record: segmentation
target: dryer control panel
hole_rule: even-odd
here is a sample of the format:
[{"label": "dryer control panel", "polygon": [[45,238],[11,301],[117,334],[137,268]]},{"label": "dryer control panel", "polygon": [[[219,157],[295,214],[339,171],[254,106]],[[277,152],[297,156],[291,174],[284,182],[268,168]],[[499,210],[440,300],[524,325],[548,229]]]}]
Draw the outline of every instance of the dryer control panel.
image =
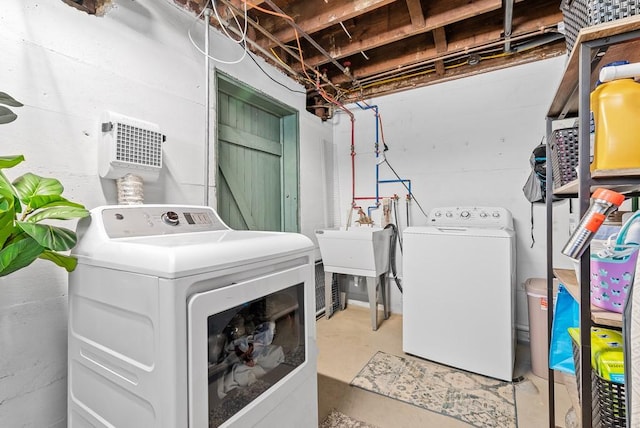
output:
[{"label": "dryer control panel", "polygon": [[122,205],[118,206],[104,207],[100,212],[100,218],[107,236],[112,239],[117,238],[161,235],[213,231],[225,231],[230,229],[219,217],[215,211],[209,207],[197,206],[149,205]]},{"label": "dryer control panel", "polygon": [[463,207],[445,207],[435,208],[430,211],[429,218],[429,224],[433,226],[468,227],[506,229],[513,229],[513,220],[512,215],[506,208],[500,207],[477,207],[473,206],[469,207],[461,206]]}]

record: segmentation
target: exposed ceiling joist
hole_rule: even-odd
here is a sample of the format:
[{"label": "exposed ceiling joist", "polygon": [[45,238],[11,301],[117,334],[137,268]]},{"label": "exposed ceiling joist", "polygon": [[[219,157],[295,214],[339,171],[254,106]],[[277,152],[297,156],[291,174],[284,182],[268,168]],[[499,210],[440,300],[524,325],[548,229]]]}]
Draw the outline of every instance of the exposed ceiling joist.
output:
[{"label": "exposed ceiling joist", "polygon": [[[399,26],[388,24],[389,18],[383,14],[371,14],[368,19],[367,25],[361,25],[351,31],[352,41],[348,44],[338,35],[334,36],[338,42],[335,48],[330,51],[334,58],[339,59],[386,45],[407,39],[413,36],[429,32],[441,27],[473,17],[501,9],[501,0],[480,0],[473,3],[473,10],[461,1],[451,2],[450,9],[438,4],[430,10],[423,26],[417,28],[411,23]],[[329,62],[320,55],[306,56],[307,61],[316,67]],[[458,3],[457,8],[454,3]]]},{"label": "exposed ceiling joist", "polygon": [[407,5],[412,25],[415,28],[421,28],[425,26],[425,19],[420,1],[421,0],[406,0]]},{"label": "exposed ceiling joist", "polygon": [[[324,1],[314,0],[300,5],[300,8],[304,8],[304,13],[296,13],[295,10],[289,12],[289,16],[294,18],[299,27],[308,34],[312,34],[345,21],[398,1],[400,0],[364,0],[331,2],[332,6],[328,7]],[[276,31],[271,30],[275,37],[285,43],[295,40],[295,31],[291,28],[284,25],[279,18],[266,16],[261,23],[266,29],[272,28]],[[268,44],[266,47],[273,47]]]},{"label": "exposed ceiling joist", "polygon": [[[433,36],[435,44],[436,50],[436,54],[441,54],[447,52],[447,43],[445,31],[444,27],[439,27],[433,30]],[[437,74],[441,76],[444,75],[445,71],[444,60],[440,59],[437,59],[434,64],[435,64],[435,69]]]},{"label": "exposed ceiling joist", "polygon": [[[350,100],[354,97],[385,93],[451,79],[556,55],[566,55],[566,49],[557,28],[563,17],[560,8],[561,0],[246,0],[213,0],[223,14],[225,7],[233,7],[224,22],[214,24],[220,26],[234,25],[233,15],[240,20],[246,6],[250,24],[249,49],[282,69],[307,86],[310,112],[316,110],[326,102],[329,111],[334,100]],[[208,0],[173,0],[198,14]],[[303,74],[302,57],[307,71]]]},{"label": "exposed ceiling joist", "polygon": [[[497,26],[478,35],[470,28],[466,34],[461,32],[447,40],[447,46],[445,51],[439,52],[436,44],[419,50],[412,49],[411,46],[420,43],[415,41],[403,50],[399,47],[395,49],[396,55],[371,63],[367,63],[353,69],[356,78],[360,79],[389,71],[396,71],[411,65],[427,61],[434,61],[439,58],[450,59],[456,55],[464,54],[477,51],[483,48],[500,48],[503,44],[501,37],[503,30],[501,26]],[[546,25],[539,21],[531,21],[519,26],[518,31],[512,36],[512,40],[521,40],[529,38],[536,34],[543,35],[545,29],[554,25],[555,21],[552,17]],[[344,83],[347,79],[341,76],[335,76],[334,83]]]}]

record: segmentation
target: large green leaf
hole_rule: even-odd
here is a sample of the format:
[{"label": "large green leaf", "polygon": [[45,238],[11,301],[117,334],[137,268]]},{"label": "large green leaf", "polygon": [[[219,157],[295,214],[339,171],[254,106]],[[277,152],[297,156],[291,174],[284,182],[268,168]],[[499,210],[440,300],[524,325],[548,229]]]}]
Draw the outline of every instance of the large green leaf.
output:
[{"label": "large green leaf", "polygon": [[8,199],[13,200],[13,205],[16,212],[22,212],[22,207],[19,200],[14,188],[1,169],[0,170],[0,192]]},{"label": "large green leaf", "polygon": [[28,206],[32,197],[45,195],[61,195],[63,191],[63,186],[57,179],[41,177],[31,173],[27,173],[14,180],[13,185],[18,193],[20,200]]},{"label": "large green leaf", "polygon": [[44,248],[31,238],[27,236],[27,238],[16,241],[0,250],[0,276],[4,276],[16,271],[29,265],[44,251]]},{"label": "large green leaf", "polygon": [[14,190],[10,183],[5,179],[4,175],[3,175],[0,170],[0,195],[8,199],[14,200],[16,196],[14,193]]},{"label": "large green leaf", "polygon": [[24,161],[24,156],[22,155],[16,155],[14,156],[0,156],[0,168],[4,169],[5,168],[10,168]]},{"label": "large green leaf", "polygon": [[46,250],[38,257],[42,259],[51,261],[57,265],[64,268],[69,272],[73,271],[77,265],[77,259],[72,256],[68,256],[58,253]]},{"label": "large green leaf", "polygon": [[16,100],[5,92],[0,92],[0,104],[3,104],[8,105],[14,107],[21,107],[24,105],[23,104]]},{"label": "large green leaf", "polygon": [[14,203],[15,199],[12,193],[0,186],[0,247],[1,249],[7,239],[15,230],[14,221],[16,216]]},{"label": "large green leaf", "polygon": [[77,239],[75,232],[64,228],[41,224],[37,224],[29,222],[19,221],[15,224],[31,237],[40,245],[48,249],[55,251],[64,251],[69,250],[75,246]]},{"label": "large green leaf", "polygon": [[41,210],[26,219],[29,222],[35,223],[45,219],[49,219],[68,220],[74,218],[82,218],[88,216],[89,212],[85,209],[74,206],[53,206],[55,207],[46,208]]},{"label": "large green leaf", "polygon": [[9,108],[2,106],[0,106],[0,124],[6,124],[14,121],[17,119],[17,115],[10,110]]},{"label": "large green leaf", "polygon": [[9,199],[13,200],[13,205],[16,212],[22,212],[22,206],[19,199],[15,189],[7,177],[2,170],[3,160],[5,165],[9,165],[8,168],[21,162],[22,162],[21,158],[24,159],[22,156],[13,156],[11,157],[0,157],[0,194]]},{"label": "large green leaf", "polygon": [[34,211],[38,209],[45,208],[61,206],[70,207],[80,208],[84,208],[84,206],[80,204],[70,201],[63,197],[59,195],[44,195],[40,196],[33,196],[30,200],[28,208],[27,206],[28,211]]}]

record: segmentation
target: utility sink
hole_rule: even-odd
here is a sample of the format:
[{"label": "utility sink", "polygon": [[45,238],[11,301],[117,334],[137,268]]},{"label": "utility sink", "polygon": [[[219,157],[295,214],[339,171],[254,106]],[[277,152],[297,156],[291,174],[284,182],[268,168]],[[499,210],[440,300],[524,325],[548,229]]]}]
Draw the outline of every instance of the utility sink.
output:
[{"label": "utility sink", "polygon": [[357,226],[348,229],[342,228],[319,230],[315,232],[319,245],[325,272],[331,272],[359,276],[371,277],[375,278],[388,271],[390,240],[392,230],[377,227]]}]

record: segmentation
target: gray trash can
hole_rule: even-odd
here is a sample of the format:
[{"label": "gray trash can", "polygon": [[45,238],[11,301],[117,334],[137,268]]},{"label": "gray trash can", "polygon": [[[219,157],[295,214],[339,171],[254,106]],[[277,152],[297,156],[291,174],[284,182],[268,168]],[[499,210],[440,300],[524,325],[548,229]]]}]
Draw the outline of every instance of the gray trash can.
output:
[{"label": "gray trash can", "polygon": [[[531,361],[532,371],[535,375],[545,379],[548,379],[548,346],[547,313],[548,309],[547,292],[547,281],[543,278],[528,278],[525,283],[525,288],[527,295],[528,305],[529,327]],[[554,279],[554,300],[557,293],[558,282]]]}]

